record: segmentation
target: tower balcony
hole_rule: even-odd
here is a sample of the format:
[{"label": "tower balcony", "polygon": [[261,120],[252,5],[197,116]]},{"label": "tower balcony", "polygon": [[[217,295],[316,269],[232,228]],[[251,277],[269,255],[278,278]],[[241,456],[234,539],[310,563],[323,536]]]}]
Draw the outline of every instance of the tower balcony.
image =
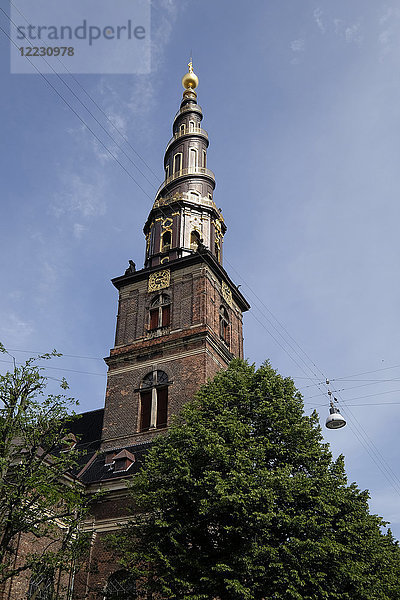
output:
[{"label": "tower balcony", "polygon": [[191,166],[177,171],[167,178],[164,181],[157,190],[156,199],[164,187],[165,187],[174,181],[187,176],[196,175],[201,175],[206,177],[215,183],[215,176],[213,172],[209,169],[204,167]]},{"label": "tower balcony", "polygon": [[183,131],[179,131],[174,134],[167,144],[165,152],[167,152],[172,143],[176,141],[178,139],[185,136],[195,135],[199,135],[206,139],[208,142],[208,133],[203,129],[199,127],[192,127],[187,130]]}]

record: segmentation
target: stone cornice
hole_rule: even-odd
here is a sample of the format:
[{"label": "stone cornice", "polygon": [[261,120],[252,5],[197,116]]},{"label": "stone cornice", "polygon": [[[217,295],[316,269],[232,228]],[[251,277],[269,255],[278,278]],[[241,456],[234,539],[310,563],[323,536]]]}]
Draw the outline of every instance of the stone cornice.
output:
[{"label": "stone cornice", "polygon": [[232,281],[223,267],[218,262],[208,249],[195,252],[192,255],[180,258],[160,266],[142,269],[131,274],[121,276],[112,279],[113,285],[119,290],[126,285],[146,279],[152,273],[167,268],[171,270],[171,272],[182,269],[195,264],[204,263],[211,268],[214,273],[222,280],[229,285],[232,290],[232,294],[233,298],[238,305],[242,312],[249,310],[250,305]]}]

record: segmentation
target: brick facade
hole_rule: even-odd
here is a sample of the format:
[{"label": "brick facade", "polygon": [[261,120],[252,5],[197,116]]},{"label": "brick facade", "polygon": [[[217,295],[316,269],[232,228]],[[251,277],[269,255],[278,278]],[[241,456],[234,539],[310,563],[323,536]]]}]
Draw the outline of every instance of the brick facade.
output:
[{"label": "brick facade", "polygon": [[[171,416],[178,413],[185,402],[192,398],[199,387],[219,370],[225,368],[234,356],[243,357],[242,313],[239,307],[232,299],[230,306],[222,296],[220,274],[215,272],[208,264],[194,256],[194,260],[177,261],[177,265],[171,265],[171,276],[170,285],[161,291],[170,298],[171,314],[170,325],[149,331],[150,306],[160,292],[148,292],[148,272],[142,271],[124,281],[118,281],[120,295],[117,323],[116,344],[107,361],[109,368],[102,438],[102,450],[140,443],[149,440],[159,432],[140,432],[140,387],[144,377],[151,371],[162,370],[168,375],[168,423]],[[229,316],[228,340],[220,339],[220,312],[222,305]]]}]

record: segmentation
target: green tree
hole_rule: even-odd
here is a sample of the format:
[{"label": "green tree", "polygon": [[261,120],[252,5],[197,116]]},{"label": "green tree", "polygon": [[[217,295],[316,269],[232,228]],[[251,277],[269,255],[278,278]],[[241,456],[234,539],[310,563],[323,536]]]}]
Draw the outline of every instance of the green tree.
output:
[{"label": "green tree", "polygon": [[[36,361],[60,355],[55,352],[28,359],[21,367],[15,364],[13,369],[0,377],[0,584],[28,569],[34,573],[53,572],[57,569],[69,569],[73,560],[82,553],[84,538],[79,533],[79,524],[86,510],[86,503],[83,487],[72,474],[77,466],[78,453],[71,447],[71,441],[68,437],[68,424],[74,416],[70,409],[77,403],[63,394],[46,394],[47,381]],[[16,555],[21,539],[29,549]],[[67,389],[67,383],[62,379],[61,388]],[[4,347],[0,345],[0,352],[6,353]]]},{"label": "green tree", "polygon": [[290,378],[282,378],[267,363],[257,370],[243,361],[234,360],[226,372],[221,372],[200,390],[195,400],[187,404],[167,435],[159,437],[150,450],[144,468],[133,480],[131,490],[136,518],[110,542],[121,554],[121,563],[130,569],[158,597],[185,600],[262,600],[323,600],[392,600],[400,598],[400,552],[397,544],[380,517],[369,514],[368,493],[347,482],[342,457],[334,461],[327,445],[323,443],[316,415],[304,417],[301,397]]}]

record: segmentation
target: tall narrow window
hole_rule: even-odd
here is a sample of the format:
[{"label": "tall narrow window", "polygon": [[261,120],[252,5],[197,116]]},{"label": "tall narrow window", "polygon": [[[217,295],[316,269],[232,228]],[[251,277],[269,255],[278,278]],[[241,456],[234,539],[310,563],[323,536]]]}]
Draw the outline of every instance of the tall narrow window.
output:
[{"label": "tall narrow window", "polygon": [[197,158],[198,154],[197,149],[193,148],[191,148],[190,151],[189,159],[189,163],[190,167],[194,168],[197,167],[197,162],[198,164]]},{"label": "tall narrow window", "polygon": [[198,249],[198,246],[201,240],[199,232],[195,230],[194,229],[191,233],[190,242],[190,248],[195,251]]},{"label": "tall narrow window", "polygon": [[137,598],[136,578],[124,570],[120,570],[110,575],[103,598],[105,600],[131,600]]},{"label": "tall narrow window", "polygon": [[140,430],[144,431],[157,428],[163,428],[167,426],[168,408],[168,377],[166,373],[160,370],[156,370],[147,374],[142,381],[140,391],[141,407]]},{"label": "tall narrow window", "polygon": [[161,252],[167,252],[171,247],[171,241],[172,239],[171,232],[168,230],[162,234],[161,241]]},{"label": "tall narrow window", "polygon": [[221,305],[220,310],[220,337],[224,340],[226,344],[229,344],[229,318],[228,313],[225,307]]},{"label": "tall narrow window", "polygon": [[182,168],[182,155],[183,154],[179,153],[174,156],[173,171],[175,173],[179,172]]},{"label": "tall narrow window", "polygon": [[220,262],[221,260],[220,248],[218,243],[216,241],[215,243],[215,255],[218,261]]},{"label": "tall narrow window", "polygon": [[189,131],[194,131],[196,128],[196,124],[193,120],[189,121]]},{"label": "tall narrow window", "polygon": [[179,128],[179,132],[181,136],[182,135],[185,134],[186,129],[186,125],[185,124],[181,124]]},{"label": "tall narrow window", "polygon": [[167,180],[169,176],[169,165],[170,164],[166,165],[165,170],[165,176]]},{"label": "tall narrow window", "polygon": [[166,327],[170,325],[170,320],[171,314],[170,307],[171,305],[169,296],[165,294],[161,294],[153,300],[151,305],[149,319],[149,330],[154,330],[162,327]]},{"label": "tall narrow window", "polygon": [[203,167],[206,168],[206,161],[207,155],[206,150],[203,150]]}]

